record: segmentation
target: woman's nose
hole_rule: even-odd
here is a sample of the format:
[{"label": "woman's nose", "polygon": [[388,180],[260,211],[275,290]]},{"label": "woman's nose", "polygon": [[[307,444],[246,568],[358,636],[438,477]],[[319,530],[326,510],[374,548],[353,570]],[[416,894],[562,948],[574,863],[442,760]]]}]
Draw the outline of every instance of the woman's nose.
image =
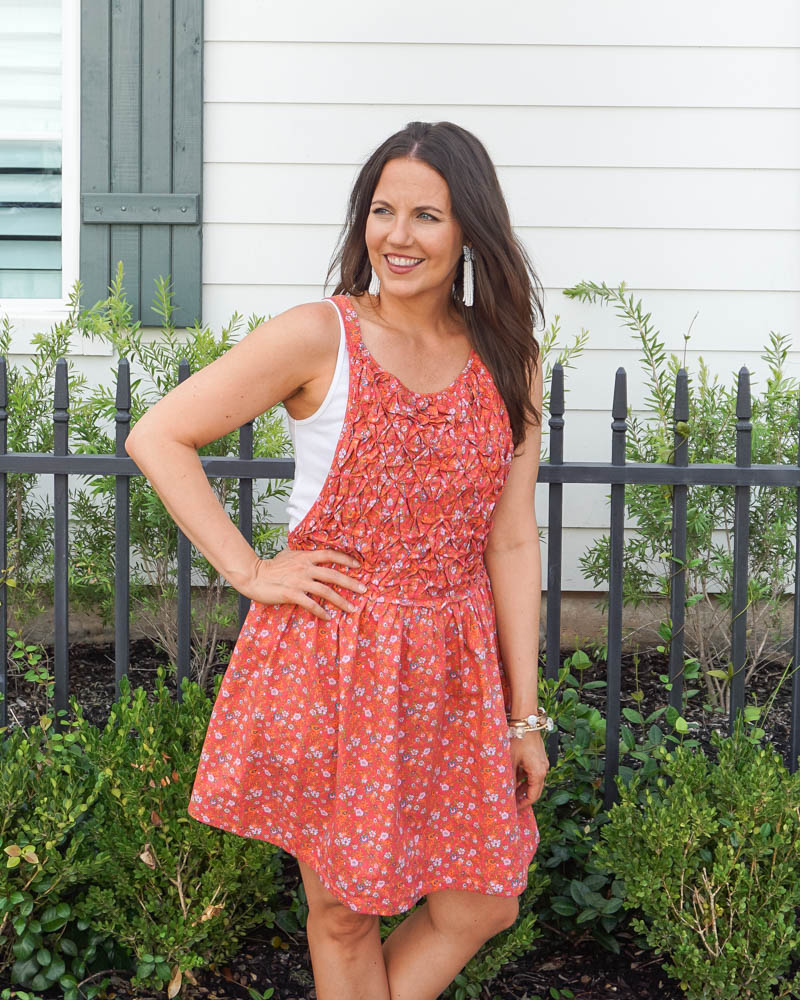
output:
[{"label": "woman's nose", "polygon": [[407,245],[410,241],[410,233],[407,221],[400,218],[396,217],[389,236],[389,242],[396,245],[401,246]]}]

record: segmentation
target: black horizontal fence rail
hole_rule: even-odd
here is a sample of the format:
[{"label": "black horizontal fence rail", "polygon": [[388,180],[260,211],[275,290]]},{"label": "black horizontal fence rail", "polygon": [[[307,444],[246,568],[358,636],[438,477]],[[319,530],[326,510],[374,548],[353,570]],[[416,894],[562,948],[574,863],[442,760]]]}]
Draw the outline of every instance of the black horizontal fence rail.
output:
[{"label": "black horizontal fence rail", "polygon": [[[676,374],[674,413],[674,452],[672,463],[626,462],[627,388],[625,368],[617,369],[613,393],[610,462],[564,462],[565,411],[563,366],[557,362],[551,375],[549,461],[540,464],[538,481],[548,485],[547,577],[545,677],[556,680],[562,663],[560,647],[563,515],[563,485],[569,483],[607,484],[611,487],[604,804],[608,808],[616,799],[620,729],[625,489],[628,484],[672,485],[671,556],[674,567],[670,590],[671,641],[669,647],[669,703],[680,711],[682,705],[686,587],[687,495],[689,485],[728,485],[734,487],[734,564],[731,630],[733,676],[730,693],[729,732],[745,703],[745,683],[750,489],[754,486],[787,487],[796,491],[796,546],[791,667],[800,662],[800,425],[796,465],[752,465],[751,460],[752,425],[749,372],[744,366],[739,370],[736,410],[736,461],[732,464],[689,463],[688,437],[679,431],[689,418],[688,376],[684,368]],[[53,415],[54,453],[7,453],[8,398],[6,357],[0,358],[0,565],[7,568],[7,474],[21,472],[54,476],[54,706],[56,713],[68,708],[69,677],[68,636],[68,480],[73,475],[114,475],[115,481],[115,697],[121,696],[120,681],[129,671],[130,477],[142,474],[124,449],[131,422],[130,368],[126,358],[120,359],[117,373],[115,454],[70,454],[68,445],[69,405],[67,363],[62,357],[56,365]],[[295,475],[293,458],[253,458],[253,422],[239,429],[239,457],[200,457],[207,476],[239,480],[239,529],[251,545],[253,538],[253,484],[255,479],[291,479]],[[177,698],[182,701],[181,685],[191,668],[191,541],[179,531],[177,557],[178,609]],[[0,582],[0,726],[7,727],[7,584],[5,572]],[[795,772],[800,754],[800,671],[792,670],[792,716],[789,769]],[[555,731],[546,738],[550,761],[555,762],[559,736]],[[239,594],[238,611],[240,629],[250,606],[249,599]],[[179,382],[189,377],[189,364],[184,360],[179,365]]]}]

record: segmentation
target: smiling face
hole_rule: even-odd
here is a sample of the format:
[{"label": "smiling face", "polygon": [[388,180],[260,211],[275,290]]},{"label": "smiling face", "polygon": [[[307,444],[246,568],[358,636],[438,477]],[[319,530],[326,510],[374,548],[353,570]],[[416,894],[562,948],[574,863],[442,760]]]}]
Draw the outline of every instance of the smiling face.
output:
[{"label": "smiling face", "polygon": [[439,290],[448,297],[462,252],[463,238],[461,227],[453,216],[448,185],[439,173],[423,161],[406,157],[389,160],[384,167],[373,195],[366,226],[365,237],[371,265],[381,281],[381,290],[403,298]]}]

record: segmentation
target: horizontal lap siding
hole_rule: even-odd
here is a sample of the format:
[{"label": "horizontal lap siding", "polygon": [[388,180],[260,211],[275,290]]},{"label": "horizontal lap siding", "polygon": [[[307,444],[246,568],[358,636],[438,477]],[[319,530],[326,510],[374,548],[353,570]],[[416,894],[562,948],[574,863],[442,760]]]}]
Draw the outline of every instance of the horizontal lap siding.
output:
[{"label": "horizontal lap siding", "polygon": [[[219,328],[234,312],[273,315],[301,301],[318,298],[357,168],[378,142],[410,120],[453,120],[475,132],[487,145],[505,189],[515,227],[529,249],[544,285],[548,321],[559,315],[562,342],[588,328],[589,348],[567,375],[566,459],[608,455],[613,371],[625,365],[634,413],[647,396],[633,337],[610,310],[570,301],[562,290],[583,279],[616,284],[622,279],[643,302],[670,350],[681,352],[690,326],[689,366],[701,355],[726,385],[743,362],[762,382],[767,372],[759,356],[771,329],[797,337],[800,317],[800,6],[790,1],[644,5],[635,0],[600,6],[595,2],[462,4],[456,17],[447,6],[411,1],[387,18],[383,8],[368,5],[353,19],[331,4],[279,5],[268,10],[247,0],[209,0],[205,10],[204,319]],[[576,558],[607,522],[604,487],[565,486],[565,589],[592,589],[581,577]],[[546,522],[546,487],[536,490],[540,522]],[[800,353],[793,351],[790,371],[800,375]]]},{"label": "horizontal lap siding", "polygon": [[[642,296],[653,316],[652,321],[661,332],[668,350],[683,351],[683,335],[692,323],[692,344],[706,346],[701,350],[707,361],[715,350],[707,345],[712,343],[742,356],[764,342],[770,328],[794,335],[800,327],[800,296],[792,292],[704,291],[701,298],[696,291],[649,289],[638,288],[636,294]],[[309,301],[322,293],[319,285],[237,284],[219,283],[206,287],[206,301],[213,315],[228,318],[243,305],[260,315],[275,315],[300,302]],[[613,311],[567,300],[559,288],[546,288],[548,319],[560,314],[561,340],[569,339],[583,327],[590,331],[588,351],[612,348],[629,341],[633,335],[621,328]],[[582,406],[602,405],[601,399],[582,400]],[[571,384],[577,377],[579,372],[570,370],[566,376]],[[579,365],[588,369],[591,365],[582,361]],[[719,330],[726,331],[723,339]]]},{"label": "horizontal lap siding", "polygon": [[347,16],[348,7],[315,0],[302,4],[272,5],[268,17],[262,6],[249,0],[214,0],[206,9],[206,38],[214,40],[334,41],[376,43],[416,42],[443,43],[517,43],[609,45],[708,46],[768,46],[797,45],[800,32],[800,9],[795,0],[766,0],[758,5],[737,0],[674,0],[670,4],[645,6],[638,0],[616,0],[612,3],[598,3],[594,0],[563,0],[559,3],[521,2],[517,0],[462,0],[456,12],[451,5],[421,0],[406,0],[387,15],[387,7],[377,4],[361,5],[356,16]]},{"label": "horizontal lap siding", "polygon": [[[629,168],[572,166],[500,166],[497,171],[516,226],[573,229],[645,229],[792,230],[800,214],[800,187],[796,173],[782,171],[646,168],[638,169],[635,185]],[[341,225],[343,207],[358,169],[353,165],[213,162],[205,166],[205,223]],[[738,206],[735,219],[730,211],[732,203]]]},{"label": "horizontal lap siding", "polygon": [[[762,231],[610,229],[570,230],[540,227],[517,227],[517,231],[528,248],[543,282],[550,287],[564,287],[583,278],[615,284],[623,280],[632,288],[736,289],[796,291],[800,280],[800,231]],[[206,250],[207,282],[258,284],[262,279],[281,284],[313,284],[317,277],[323,278],[339,232],[339,226],[206,223],[205,232],[213,246]]]},{"label": "horizontal lap siding", "polygon": [[209,42],[206,48],[210,101],[342,104],[426,104],[515,106],[590,106],[796,108],[800,91],[800,57],[796,48],[684,48],[604,46],[480,45],[415,45],[323,43]]},{"label": "horizontal lap siding", "polygon": [[439,120],[457,117],[458,123],[480,135],[498,166],[614,167],[686,169],[704,167],[722,171],[733,168],[800,169],[800,109],[736,108],[479,107],[407,104],[390,106],[303,104],[247,104],[244,97],[241,103],[205,104],[207,131],[204,154],[206,162],[309,163],[326,165],[359,164],[384,137],[411,120]]}]

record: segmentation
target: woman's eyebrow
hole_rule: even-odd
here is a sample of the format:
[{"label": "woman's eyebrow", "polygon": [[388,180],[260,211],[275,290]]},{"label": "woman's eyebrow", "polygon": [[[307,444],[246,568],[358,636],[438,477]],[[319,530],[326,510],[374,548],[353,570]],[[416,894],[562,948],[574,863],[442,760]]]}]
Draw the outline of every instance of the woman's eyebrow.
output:
[{"label": "woman's eyebrow", "polygon": [[[414,211],[431,210],[440,214],[444,214],[443,210],[433,205],[422,205],[415,207]],[[392,207],[390,202],[381,199],[374,199],[371,205],[383,205],[387,207]]]}]

